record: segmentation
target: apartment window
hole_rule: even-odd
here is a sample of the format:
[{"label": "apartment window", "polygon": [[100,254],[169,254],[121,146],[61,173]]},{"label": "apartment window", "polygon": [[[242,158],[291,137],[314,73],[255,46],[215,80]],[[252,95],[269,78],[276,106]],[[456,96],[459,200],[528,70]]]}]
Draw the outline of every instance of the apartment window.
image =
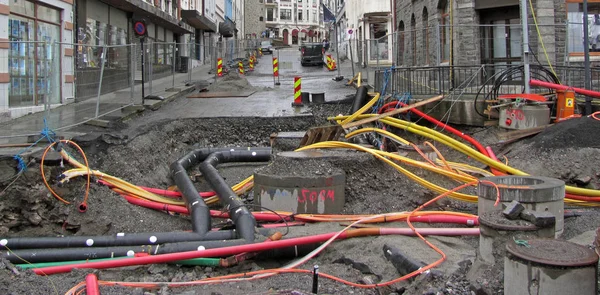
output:
[{"label": "apartment window", "polygon": [[416,15],[412,14],[411,21],[411,33],[410,31],[411,37],[410,36],[411,41],[411,45],[412,53],[411,51],[412,57],[412,64],[413,66],[417,65],[417,45],[416,26],[416,21],[415,16]]},{"label": "apartment window", "polygon": [[275,21],[275,12],[274,8],[267,8],[267,12],[266,10],[267,16],[267,21]]},{"label": "apartment window", "polygon": [[283,20],[292,20],[292,10],[290,9],[281,9],[280,14],[280,19]]},{"label": "apartment window", "polygon": [[422,33],[423,38],[422,42],[424,50],[421,51],[423,56],[422,56],[421,60],[427,65],[429,64],[429,37],[428,16],[428,11],[426,7],[425,8],[424,6],[422,15],[423,35]]},{"label": "apartment window", "polygon": [[397,60],[398,65],[404,65],[405,42],[405,26],[403,21],[400,21],[398,29],[398,62]]},{"label": "apartment window", "polygon": [[298,13],[298,20],[301,21],[303,20],[303,12],[300,10]]},{"label": "apartment window", "polygon": [[600,28],[600,3],[593,1],[588,1],[588,16],[583,15],[583,5],[581,0],[567,0],[568,33],[568,50],[570,54],[581,54],[584,50],[583,21],[585,16],[588,20],[588,30],[589,50],[591,55],[600,55]]},{"label": "apartment window", "polygon": [[260,22],[263,22],[264,21],[264,17],[262,16],[260,16],[259,19]]},{"label": "apartment window", "polygon": [[449,15],[447,9],[447,4],[441,11],[441,18],[440,22],[441,28],[440,32],[441,32],[440,38],[441,38],[440,42],[441,62],[448,62],[450,57],[450,27],[451,25],[449,19]]}]

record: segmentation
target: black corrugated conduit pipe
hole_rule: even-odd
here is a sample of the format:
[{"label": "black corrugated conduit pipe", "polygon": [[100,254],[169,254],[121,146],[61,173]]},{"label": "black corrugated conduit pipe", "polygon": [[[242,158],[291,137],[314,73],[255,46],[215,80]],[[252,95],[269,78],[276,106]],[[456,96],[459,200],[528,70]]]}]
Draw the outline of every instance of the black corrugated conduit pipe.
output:
[{"label": "black corrugated conduit pipe", "polygon": [[[350,114],[354,114],[364,106],[368,101],[368,88],[365,86],[361,86],[357,89]],[[366,146],[371,145],[376,146],[373,140],[370,140],[368,136],[370,133],[365,134],[360,134],[356,136],[351,139],[355,144]],[[349,130],[351,132],[358,128],[354,127]]]},{"label": "black corrugated conduit pipe", "polygon": [[[181,159],[171,165],[172,176],[181,191],[191,213],[193,232],[134,233],[129,234],[121,233],[109,236],[85,236],[51,237],[0,238],[0,250],[34,249],[51,248],[102,247],[112,247],[142,245],[157,245],[165,243],[173,243],[197,241],[208,241],[229,240],[238,238],[236,230],[211,231],[210,211],[200,196],[187,174],[186,169],[202,162],[210,155],[216,152],[230,152],[238,150],[246,151],[248,157],[252,157],[252,152],[266,151],[270,160],[271,149],[264,147],[260,148],[204,148],[195,150],[189,153]],[[263,152],[261,159],[266,159]]]},{"label": "black corrugated conduit pipe", "polygon": [[210,155],[216,152],[233,151],[239,151],[243,150],[251,153],[252,152],[268,150],[270,156],[271,149],[266,147],[248,148],[243,148],[233,147],[231,148],[207,148],[197,149],[189,153],[177,161],[171,164],[171,176],[182,195],[188,209],[192,224],[192,230],[197,233],[203,235],[210,231],[211,225],[210,211],[204,200],[200,197],[198,192],[190,178],[187,174],[187,169],[197,165],[204,161]]},{"label": "black corrugated conduit pipe", "polygon": [[[240,237],[250,242],[255,240],[254,234],[256,226],[256,221],[254,217],[243,202],[219,174],[216,168],[217,164],[236,162],[268,162],[271,158],[271,149],[245,150],[235,150],[215,152],[208,156],[204,162],[200,164],[199,169],[205,179],[216,193],[221,203],[229,211],[229,215],[235,226],[239,236]],[[199,196],[196,191],[195,196]]]},{"label": "black corrugated conduit pipe", "polygon": [[41,249],[26,249],[7,251],[1,253],[0,257],[4,258],[15,264],[48,262],[69,261],[106,258],[125,257],[133,257],[137,254],[143,253],[153,255],[176,253],[190,251],[202,251],[207,249],[211,249],[248,244],[247,240],[240,239],[226,240],[202,241],[173,243],[155,245],[146,245],[107,247],[67,248]]},{"label": "black corrugated conduit pipe", "polygon": [[131,234],[119,233],[115,235],[107,236],[79,236],[57,237],[38,237],[16,238],[0,239],[0,249],[4,250],[54,248],[98,247],[130,246],[139,245],[156,245],[166,243],[172,243],[192,241],[215,240],[228,240],[237,238],[234,230],[223,230],[221,231],[212,231],[203,235],[192,232],[182,232],[150,233],[135,233]]}]

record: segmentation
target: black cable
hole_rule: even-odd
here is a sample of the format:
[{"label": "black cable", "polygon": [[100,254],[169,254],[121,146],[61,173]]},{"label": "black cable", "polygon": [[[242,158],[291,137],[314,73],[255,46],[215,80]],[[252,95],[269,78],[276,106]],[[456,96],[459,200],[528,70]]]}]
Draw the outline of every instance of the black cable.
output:
[{"label": "black cable", "polygon": [[[520,77],[522,82],[524,76],[524,66],[520,66],[510,67],[500,72],[493,75],[486,80],[479,89],[474,101],[474,109],[477,114],[485,118],[488,118],[483,112],[478,109],[477,105],[482,93],[489,85],[493,81],[493,88],[487,92],[484,97],[484,101],[488,99],[498,97],[500,91],[503,85],[512,81],[518,80]],[[560,83],[557,76],[553,73],[541,65],[530,65],[530,78],[558,84]],[[522,87],[522,94],[524,91],[524,87]]]}]

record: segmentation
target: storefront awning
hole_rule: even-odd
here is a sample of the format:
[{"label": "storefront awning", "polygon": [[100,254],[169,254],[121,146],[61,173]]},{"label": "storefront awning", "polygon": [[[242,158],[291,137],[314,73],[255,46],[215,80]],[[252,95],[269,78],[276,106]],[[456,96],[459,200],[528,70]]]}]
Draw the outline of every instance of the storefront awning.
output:
[{"label": "storefront awning", "polygon": [[297,36],[299,31],[296,29],[295,28],[292,32],[292,36]]},{"label": "storefront awning", "polygon": [[193,28],[185,22],[181,22],[175,17],[146,2],[137,0],[99,0],[102,2],[124,11],[133,13],[135,17],[142,18],[156,25],[158,25],[178,34],[188,34],[193,33]]},{"label": "storefront awning", "polygon": [[209,32],[217,32],[217,25],[203,15],[201,15],[199,11],[195,10],[182,10],[181,13],[182,19],[195,28]]}]

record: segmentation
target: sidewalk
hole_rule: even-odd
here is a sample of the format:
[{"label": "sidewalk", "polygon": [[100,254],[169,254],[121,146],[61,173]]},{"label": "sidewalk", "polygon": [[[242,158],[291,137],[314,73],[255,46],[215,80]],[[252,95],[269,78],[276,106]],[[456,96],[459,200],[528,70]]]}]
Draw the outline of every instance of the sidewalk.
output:
[{"label": "sidewalk", "polygon": [[192,69],[191,81],[189,81],[189,73],[176,73],[174,87],[172,75],[152,81],[152,93],[150,93],[149,82],[145,82],[145,95],[161,96],[165,100],[145,100],[142,108],[142,84],[134,85],[133,98],[131,88],[124,89],[102,95],[99,102],[95,97],[81,101],[76,101],[45,111],[31,114],[5,122],[0,123],[0,143],[19,143],[26,142],[28,136],[40,134],[44,127],[44,119],[46,119],[49,128],[63,135],[74,127],[88,122],[95,118],[98,105],[98,119],[110,120],[130,115],[144,109],[144,107],[153,109],[170,100],[195,90],[198,82],[211,81],[215,76],[209,73],[211,65],[204,65]]}]

